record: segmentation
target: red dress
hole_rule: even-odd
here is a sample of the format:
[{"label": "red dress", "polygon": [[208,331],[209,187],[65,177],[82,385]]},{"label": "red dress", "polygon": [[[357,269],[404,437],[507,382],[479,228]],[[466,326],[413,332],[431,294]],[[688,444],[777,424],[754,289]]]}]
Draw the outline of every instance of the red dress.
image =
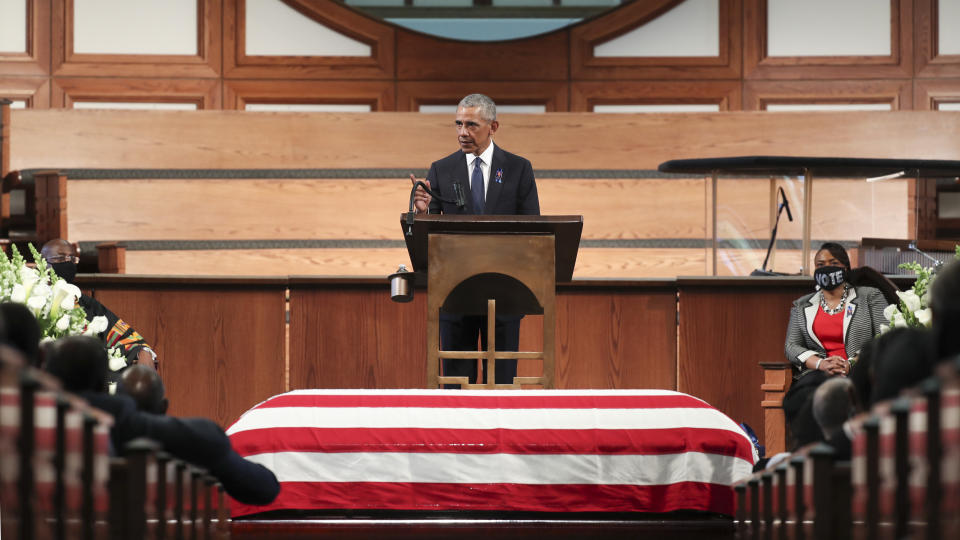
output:
[{"label": "red dress", "polygon": [[818,310],[813,323],[813,332],[826,351],[827,357],[834,356],[839,356],[847,360],[847,354],[845,350],[843,336],[843,324],[844,312],[842,309],[839,313],[832,315],[827,314],[821,306]]}]

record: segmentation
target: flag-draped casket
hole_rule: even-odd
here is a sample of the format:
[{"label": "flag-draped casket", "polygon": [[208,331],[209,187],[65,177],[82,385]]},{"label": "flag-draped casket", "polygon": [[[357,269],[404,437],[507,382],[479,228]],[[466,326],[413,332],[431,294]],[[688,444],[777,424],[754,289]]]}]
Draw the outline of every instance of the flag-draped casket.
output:
[{"label": "flag-draped casket", "polygon": [[659,390],[576,390],[470,391],[448,390],[302,390],[275,396],[249,410],[226,431],[238,453],[275,471],[283,489],[273,504],[261,507],[233,504],[233,516],[280,509],[325,510],[342,509],[583,512],[664,512],[687,509],[732,514],[735,505],[731,484],[749,474],[756,458],[753,445],[735,422],[700,399],[676,392]]}]

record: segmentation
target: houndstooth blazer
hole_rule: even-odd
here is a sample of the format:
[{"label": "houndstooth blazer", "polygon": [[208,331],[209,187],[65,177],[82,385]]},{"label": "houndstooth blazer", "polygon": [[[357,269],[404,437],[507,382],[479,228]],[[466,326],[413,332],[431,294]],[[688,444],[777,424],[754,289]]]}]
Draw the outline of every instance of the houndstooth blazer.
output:
[{"label": "houndstooth blazer", "polygon": [[[887,323],[883,313],[888,304],[883,295],[877,288],[862,286],[849,289],[843,324],[844,344],[848,359],[856,356],[865,344],[879,334],[881,325]],[[792,305],[785,346],[785,355],[801,372],[807,370],[804,362],[812,355],[826,356],[825,349],[813,331],[813,322],[819,307],[819,291],[798,298]]]}]

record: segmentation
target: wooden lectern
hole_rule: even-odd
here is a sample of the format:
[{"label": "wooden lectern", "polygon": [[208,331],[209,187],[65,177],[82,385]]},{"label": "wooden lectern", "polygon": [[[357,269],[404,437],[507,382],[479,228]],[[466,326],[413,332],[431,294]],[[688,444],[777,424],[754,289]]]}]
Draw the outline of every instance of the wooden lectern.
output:
[{"label": "wooden lectern", "polygon": [[[414,272],[427,274],[428,297],[427,344],[427,386],[434,389],[444,384],[460,384],[462,388],[518,388],[524,384],[534,384],[551,389],[554,384],[555,344],[555,305],[556,283],[571,280],[582,230],[582,216],[425,215],[417,217],[411,225],[403,213],[401,222]],[[441,310],[451,313],[471,315],[488,315],[487,351],[444,351],[440,349],[439,316]],[[521,315],[543,314],[543,351],[495,351],[495,314]],[[440,375],[440,358],[471,359],[487,359],[487,384],[468,384],[467,377],[445,377]],[[539,377],[516,377],[510,385],[495,385],[496,359],[543,359],[543,374]]]}]

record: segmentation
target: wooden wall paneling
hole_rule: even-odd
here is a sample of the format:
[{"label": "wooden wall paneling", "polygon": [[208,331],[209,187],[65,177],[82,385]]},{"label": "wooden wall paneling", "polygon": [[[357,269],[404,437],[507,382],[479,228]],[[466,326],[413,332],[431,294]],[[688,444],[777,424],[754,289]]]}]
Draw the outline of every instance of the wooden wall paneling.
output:
[{"label": "wooden wall paneling", "polygon": [[[113,77],[109,78],[87,77],[54,77],[53,105],[57,107],[72,108],[74,101],[126,102],[144,102],[195,103],[198,109],[219,109],[221,102],[221,82],[217,79],[194,79],[176,78],[170,79],[148,78],[132,78]],[[154,113],[158,111],[148,111]]]},{"label": "wooden wall paneling", "polygon": [[[137,275],[187,276],[191,275],[256,276],[284,276],[293,271],[305,275],[384,277],[393,272],[400,263],[408,264],[409,257],[403,247],[327,247],[321,248],[160,249],[128,249],[126,256],[126,273]],[[664,278],[679,275],[706,275],[706,250],[702,248],[668,247],[652,248],[603,248],[581,247],[574,274],[575,278]],[[758,250],[729,250],[724,254],[729,263],[748,272],[760,265],[756,257],[764,254]],[[799,264],[788,266],[799,260],[799,251],[778,250],[777,268],[799,268]]]},{"label": "wooden wall paneling", "polygon": [[[317,113],[249,114],[232,111],[100,111],[14,110],[11,114],[11,169],[54,166],[50,159],[51,149],[56,149],[58,168],[223,168],[227,169],[302,168],[410,168],[423,171],[430,162],[455,150],[450,119],[444,115],[398,113],[358,114]],[[870,112],[814,112],[780,113],[733,112],[686,114],[516,114],[497,135],[498,144],[531,160],[539,168],[579,170],[630,170],[656,169],[659,164],[670,159],[757,155],[856,155],[861,157],[955,159],[960,142],[960,125],[952,115],[929,111],[913,111],[890,114]],[[399,209],[406,210],[408,193],[398,185]],[[386,145],[380,133],[394,134]],[[98,129],[89,130],[92,120]],[[399,185],[410,181],[398,178]]]},{"label": "wooden wall paneling", "polygon": [[0,52],[0,76],[33,75],[49,75],[51,67],[51,30],[50,26],[51,0],[25,0],[27,8],[27,36],[26,51],[22,53]]},{"label": "wooden wall paneling", "polygon": [[372,111],[395,111],[395,83],[388,81],[332,81],[274,80],[269,81],[255,80],[228,80],[224,80],[224,108],[231,109],[244,110],[247,103],[320,104],[369,104]]},{"label": "wooden wall paneling", "polygon": [[[290,296],[290,388],[423,388],[426,383],[426,315],[425,290],[418,289],[411,304],[394,304],[389,298],[389,289],[384,278],[384,286],[358,286],[292,285]],[[636,289],[561,287],[558,294],[558,341],[557,388],[676,388],[676,290],[670,281]],[[522,321],[521,348],[535,351],[542,344],[538,317],[531,316]],[[521,372],[536,370],[527,362],[521,362]]]},{"label": "wooden wall paneling", "polygon": [[290,389],[317,388],[424,388],[426,383],[426,289],[416,289],[413,302],[404,304],[393,302],[390,298],[389,284],[384,276],[381,286],[299,284],[291,279],[290,298]]},{"label": "wooden wall paneling", "polygon": [[128,250],[126,258],[127,274],[182,276],[190,275],[265,276],[283,276],[295,272],[302,275],[357,276],[384,277],[395,271],[399,263],[408,264],[409,258],[404,247],[386,248],[354,247],[355,248],[226,249]]},{"label": "wooden wall paneling", "polygon": [[748,79],[872,79],[910,77],[913,73],[913,0],[891,0],[891,54],[887,56],[831,56],[771,57],[767,55],[767,0],[744,0],[744,76]]},{"label": "wooden wall paneling", "polygon": [[817,80],[765,81],[750,80],[744,82],[744,109],[750,111],[765,110],[767,105],[773,103],[812,104],[890,103],[892,110],[911,110],[913,106],[913,82],[907,78],[893,80]]},{"label": "wooden wall paneling", "polygon": [[792,301],[813,289],[812,279],[808,287],[757,284],[748,287],[748,278],[740,278],[744,285],[722,286],[692,279],[678,278],[679,306],[678,391],[697,396],[725,413],[737,422],[746,422],[758,433],[764,433],[761,409],[763,374],[758,362],[783,360],[786,331]]},{"label": "wooden wall paneling", "polygon": [[960,76],[960,55],[948,55],[940,54],[938,50],[939,34],[938,0],[916,0],[915,7],[916,39],[916,52],[915,57],[916,75],[923,78],[936,77],[955,77]]},{"label": "wooden wall paneling", "polygon": [[395,29],[389,24],[372,19],[333,0],[283,0],[286,4],[320,24],[370,46],[371,57],[301,56],[248,56],[246,52],[245,29],[245,0],[224,0],[223,29],[223,72],[225,78],[278,79],[392,79],[395,71]]},{"label": "wooden wall paneling", "polygon": [[488,95],[499,105],[544,105],[547,112],[565,112],[569,110],[569,88],[566,82],[551,81],[541,82],[530,82],[526,81],[510,82],[486,80],[473,80],[469,81],[400,81],[397,86],[397,111],[419,111],[420,105],[455,105],[465,96],[472,93],[483,93]]},{"label": "wooden wall paneling", "polygon": [[639,27],[676,6],[680,0],[653,0],[644,2],[632,2],[601,16],[574,26],[570,30],[570,70],[572,79],[726,79],[739,78],[742,70],[741,53],[743,38],[742,0],[719,0],[720,9],[719,26],[719,54],[715,57],[594,57],[594,47]]},{"label": "wooden wall paneling", "polygon": [[49,108],[50,104],[50,96],[51,90],[50,79],[46,77],[11,76],[5,77],[0,78],[0,97],[7,98],[14,100],[25,100],[28,108],[41,109]]},{"label": "wooden wall paneling", "polygon": [[171,406],[170,414],[176,416],[203,416],[212,418],[226,428],[244,412],[266,398],[284,392],[284,294],[285,280],[250,283],[249,279],[235,285],[177,285],[175,280],[167,280],[166,284],[111,285],[102,283],[95,287],[94,297],[135,328],[156,350],[160,363],[160,370]]},{"label": "wooden wall paneling", "polygon": [[918,110],[937,110],[940,104],[955,104],[960,103],[960,79],[941,79],[937,80],[923,79],[916,79],[914,91],[914,107]]},{"label": "wooden wall paneling", "polygon": [[588,288],[575,285],[560,285],[558,293],[556,388],[632,389],[637,388],[652,388],[676,390],[676,358],[677,347],[676,316],[676,288],[672,280],[629,289],[594,287]]},{"label": "wooden wall paneling", "polygon": [[198,14],[198,55],[108,54],[84,54],[74,53],[74,0],[53,0],[52,24],[54,37],[52,59],[52,72],[55,76],[144,77],[181,77],[210,78],[219,77],[221,69],[221,20],[222,0],[197,0]]},{"label": "wooden wall paneling", "polygon": [[574,81],[571,86],[571,103],[570,110],[574,112],[592,112],[594,105],[617,104],[718,104],[721,111],[741,110],[741,81],[708,81]]},{"label": "wooden wall paneling", "polygon": [[568,77],[568,34],[565,29],[530,38],[500,42],[467,42],[434,37],[398,28],[397,32],[397,81],[566,81]]}]

